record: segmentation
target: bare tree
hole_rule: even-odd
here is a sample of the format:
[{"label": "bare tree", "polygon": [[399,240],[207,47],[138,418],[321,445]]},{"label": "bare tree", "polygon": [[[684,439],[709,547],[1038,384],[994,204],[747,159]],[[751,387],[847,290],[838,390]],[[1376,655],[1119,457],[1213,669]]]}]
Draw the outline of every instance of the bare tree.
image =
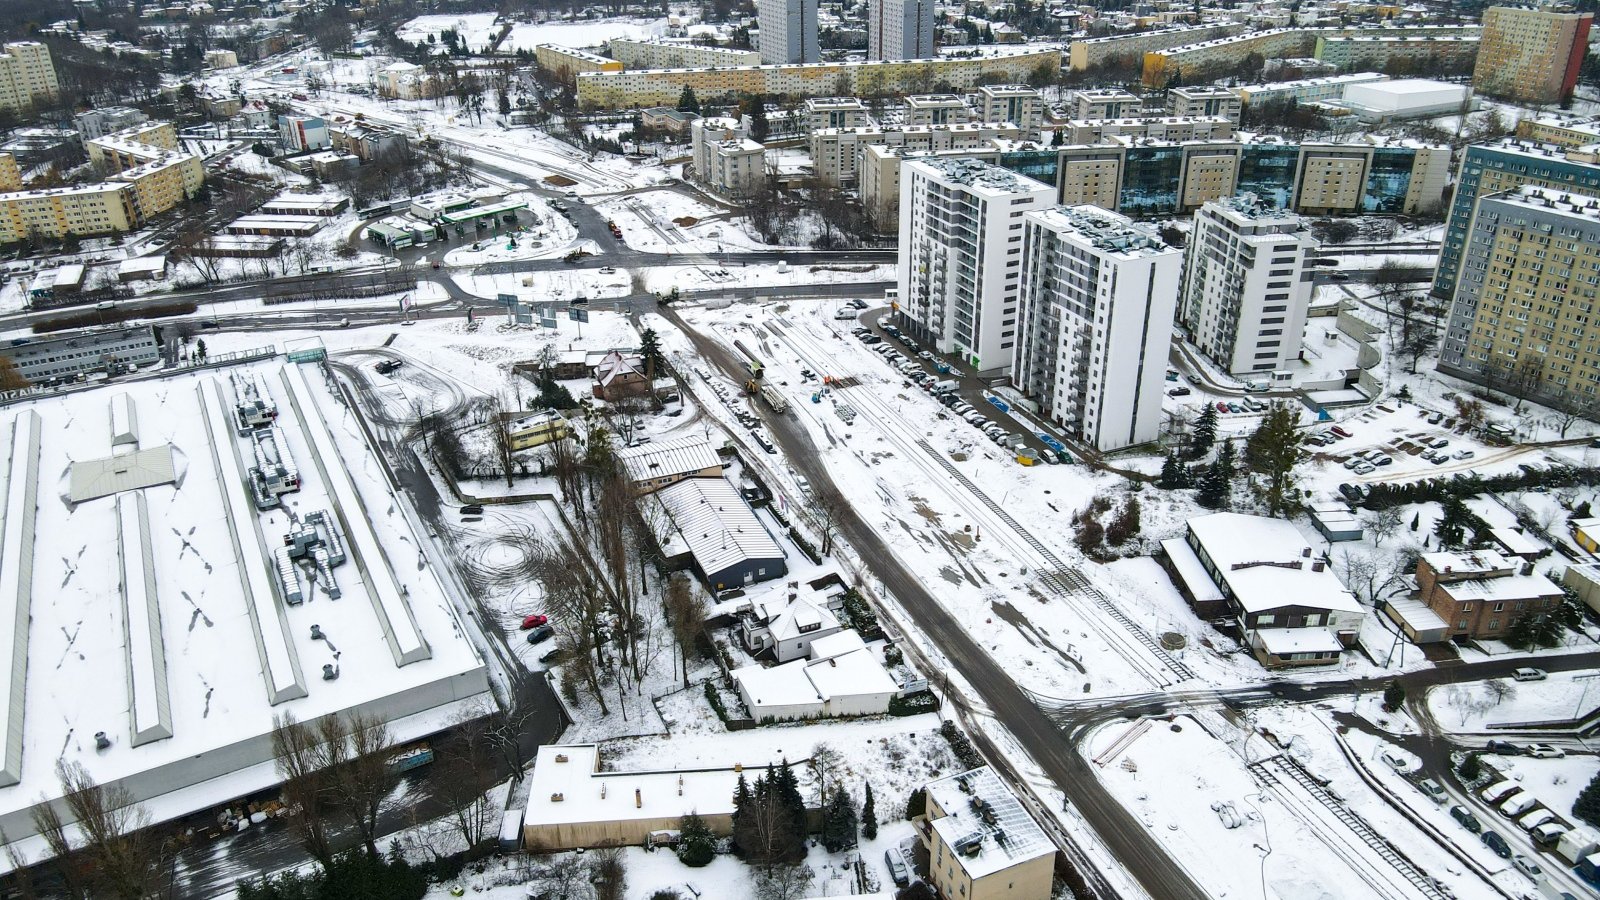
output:
[{"label": "bare tree", "polygon": [[1381,569],[1376,560],[1364,553],[1357,553],[1344,548],[1337,557],[1340,578],[1363,602],[1372,603],[1380,587]]},{"label": "bare tree", "polygon": [[[63,800],[83,839],[81,852],[90,865],[90,881],[92,896],[140,900],[158,893],[163,868],[163,849],[158,838],[149,830],[150,818],[144,807],[135,805],[131,794],[123,786],[100,786],[81,763],[59,759],[55,770],[63,792]],[[65,838],[58,818],[49,822],[54,835],[47,835],[48,843]]]},{"label": "bare tree", "polygon": [[460,723],[450,738],[440,746],[439,771],[434,781],[436,795],[445,802],[450,811],[447,817],[457,835],[468,848],[477,847],[490,837],[495,815],[494,805],[489,802],[488,792],[497,780],[491,749],[495,739],[488,723],[482,717],[474,716],[470,720]]},{"label": "bare tree", "polygon": [[1394,535],[1403,525],[1403,515],[1398,507],[1389,507],[1368,514],[1362,518],[1362,522],[1366,529],[1379,539],[1380,544]]},{"label": "bare tree", "polygon": [[490,407],[489,418],[491,425],[491,438],[497,459],[503,471],[508,489],[514,485],[514,470],[515,460],[512,436],[509,429],[511,424],[510,416],[505,407],[505,397],[497,393],[490,398]]},{"label": "bare tree", "polygon": [[326,870],[332,866],[333,854],[331,838],[333,805],[328,784],[331,774],[324,770],[324,761],[316,729],[309,724],[298,722],[289,712],[280,717],[275,716],[272,740],[278,773],[283,781],[282,793],[285,803],[295,813],[288,817],[289,825],[297,834],[304,849]]},{"label": "bare tree", "polygon": [[333,800],[349,817],[370,857],[376,860],[381,858],[377,845],[379,812],[382,800],[394,786],[396,776],[387,763],[394,749],[387,723],[376,717],[352,711],[342,716],[328,716],[321,720],[320,734],[323,741],[324,768],[332,773],[328,783]]},{"label": "bare tree", "polygon": [[1484,682],[1484,687],[1487,695],[1496,708],[1507,700],[1514,700],[1517,695],[1516,687],[1510,682],[1503,679],[1492,679]]},{"label": "bare tree", "polygon": [[809,890],[815,877],[814,871],[807,865],[781,865],[768,868],[756,874],[754,888],[756,900],[797,900],[809,896]]},{"label": "bare tree", "polygon": [[807,764],[817,782],[818,790],[818,807],[825,807],[828,798],[827,787],[827,780],[837,773],[843,762],[843,756],[826,742],[818,742],[812,749],[810,759]]},{"label": "bare tree", "polygon": [[694,591],[692,584],[688,578],[680,574],[670,578],[667,587],[665,602],[668,619],[680,657],[684,687],[689,687],[689,676],[688,663],[690,656],[696,652],[697,639],[704,624],[706,609],[704,599]]},{"label": "bare tree", "polygon": [[590,858],[590,880],[594,888],[595,900],[623,900],[626,893],[626,864],[619,847],[602,847],[592,851]]}]

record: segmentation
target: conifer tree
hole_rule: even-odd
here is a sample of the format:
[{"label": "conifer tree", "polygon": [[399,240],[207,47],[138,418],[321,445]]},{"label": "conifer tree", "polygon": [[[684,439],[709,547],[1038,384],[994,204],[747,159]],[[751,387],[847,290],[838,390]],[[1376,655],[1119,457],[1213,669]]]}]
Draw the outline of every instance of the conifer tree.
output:
[{"label": "conifer tree", "polygon": [[861,830],[863,835],[870,840],[875,839],[877,832],[877,822],[874,799],[871,786],[868,782],[865,786],[864,799],[861,815]]},{"label": "conifer tree", "polygon": [[842,786],[835,786],[824,811],[822,826],[822,843],[829,852],[837,853],[855,845],[858,828],[857,814],[852,800]]}]

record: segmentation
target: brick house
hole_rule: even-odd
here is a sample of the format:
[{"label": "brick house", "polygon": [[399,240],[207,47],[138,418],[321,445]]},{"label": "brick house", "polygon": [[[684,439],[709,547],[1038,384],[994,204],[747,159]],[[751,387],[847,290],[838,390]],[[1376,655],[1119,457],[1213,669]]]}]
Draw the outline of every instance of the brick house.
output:
[{"label": "brick house", "polygon": [[1564,597],[1561,589],[1547,578],[1534,572],[1532,564],[1489,549],[1428,553],[1419,558],[1416,574],[1419,599],[1447,623],[1447,636],[1457,638],[1501,638],[1510,627],[1512,622],[1525,615],[1554,609]]}]

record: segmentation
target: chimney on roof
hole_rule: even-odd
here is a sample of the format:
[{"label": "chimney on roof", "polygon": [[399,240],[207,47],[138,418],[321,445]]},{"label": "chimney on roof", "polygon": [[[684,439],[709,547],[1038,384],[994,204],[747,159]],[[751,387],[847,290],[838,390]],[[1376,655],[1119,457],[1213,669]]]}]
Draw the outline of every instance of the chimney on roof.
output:
[{"label": "chimney on roof", "polygon": [[635,794],[635,800],[636,808],[642,808],[642,790],[636,787]]},{"label": "chimney on roof", "polygon": [[1307,547],[1302,550],[1302,558],[1308,558],[1311,556],[1312,552],[1311,548]]}]

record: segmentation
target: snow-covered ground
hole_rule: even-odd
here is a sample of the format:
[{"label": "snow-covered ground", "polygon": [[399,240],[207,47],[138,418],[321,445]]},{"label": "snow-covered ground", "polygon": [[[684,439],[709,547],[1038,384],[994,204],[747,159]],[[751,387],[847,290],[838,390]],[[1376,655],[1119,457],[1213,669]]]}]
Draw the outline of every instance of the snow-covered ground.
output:
[{"label": "snow-covered ground", "polygon": [[436,41],[432,45],[439,52],[446,52],[447,46],[440,36],[441,31],[456,30],[464,46],[477,53],[486,52],[499,30],[495,23],[498,18],[496,13],[463,13],[419,16],[403,24],[396,32],[396,36],[407,42],[428,44],[430,36]]},{"label": "snow-covered ground", "polygon": [[598,47],[615,38],[642,40],[664,36],[667,30],[667,19],[641,20],[618,19],[571,22],[552,21],[535,24],[529,23],[515,23],[509,36],[500,47],[501,52],[512,52],[524,49],[530,50],[542,43],[552,43],[577,48]]},{"label": "snow-covered ground", "polygon": [[1484,732],[1496,725],[1503,726],[1518,723],[1560,722],[1584,716],[1600,705],[1600,689],[1591,690],[1595,679],[1582,673],[1557,672],[1538,682],[1515,682],[1505,678],[1491,682],[1472,682],[1439,686],[1429,691],[1427,698],[1430,712],[1441,727],[1458,732]]}]

